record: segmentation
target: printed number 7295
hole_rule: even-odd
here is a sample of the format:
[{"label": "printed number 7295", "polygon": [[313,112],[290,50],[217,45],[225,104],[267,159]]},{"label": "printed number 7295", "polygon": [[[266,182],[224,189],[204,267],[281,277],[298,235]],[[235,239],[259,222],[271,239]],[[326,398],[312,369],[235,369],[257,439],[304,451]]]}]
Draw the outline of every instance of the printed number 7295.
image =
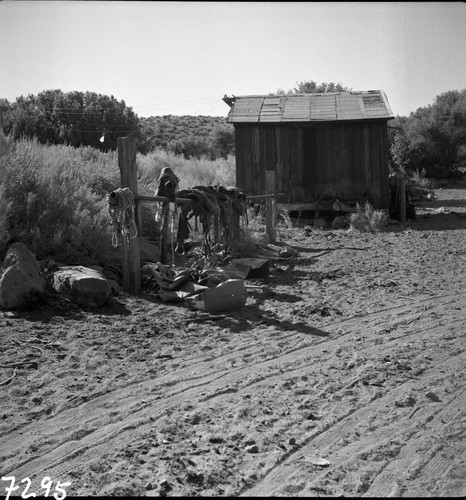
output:
[{"label": "printed number 7295", "polygon": [[[55,487],[56,493],[52,493],[56,500],[64,500],[66,496],[66,492],[64,488],[71,485],[71,482],[67,482],[61,483],[58,481]],[[20,487],[19,485],[15,486],[15,476],[6,476],[1,478],[3,482],[4,481],[10,481],[10,486],[5,487],[6,495],[5,500],[9,500],[11,493],[16,490]],[[20,496],[24,499],[37,496],[35,492],[27,493],[31,485],[31,481],[28,476],[20,481],[22,483],[26,483],[24,490]],[[47,497],[50,493],[53,483],[50,477],[46,476],[41,480],[41,488],[46,490],[43,496]]]}]

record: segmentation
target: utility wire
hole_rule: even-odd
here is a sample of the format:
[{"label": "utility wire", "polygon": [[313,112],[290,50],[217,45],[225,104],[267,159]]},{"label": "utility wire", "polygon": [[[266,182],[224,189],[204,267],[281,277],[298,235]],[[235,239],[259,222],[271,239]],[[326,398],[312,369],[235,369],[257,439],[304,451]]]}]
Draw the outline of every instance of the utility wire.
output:
[{"label": "utility wire", "polygon": [[[146,108],[156,106],[165,106],[169,105],[178,104],[190,105],[194,103],[198,103],[200,104],[205,101],[209,101],[213,99],[215,99],[212,97],[208,97],[204,98],[196,99],[180,101],[167,102],[159,103],[144,105],[137,105],[132,107],[135,108],[140,108],[142,107]],[[217,100],[222,100],[219,98],[215,98],[216,101]]]},{"label": "utility wire", "polygon": [[[126,108],[143,108],[172,105],[175,104],[184,104],[186,107],[194,103],[202,103],[202,101],[211,101],[214,97],[207,97],[205,98],[201,98],[188,100],[167,102],[150,104],[144,104],[133,106],[125,105]],[[53,107],[52,110],[55,111],[59,110],[62,111],[68,111],[80,113],[82,109],[82,110],[89,109],[89,107],[83,105],[82,108],[74,107]],[[120,112],[122,111],[113,106],[107,108],[103,107],[96,109],[90,106],[91,109],[95,109],[95,111],[102,111],[107,112],[111,111]],[[216,101],[222,100],[219,98],[215,98]]]},{"label": "utility wire", "polygon": [[74,122],[66,123],[62,122],[59,124],[71,127],[78,126],[82,126],[86,127],[90,125],[93,125],[97,127],[103,127],[101,126],[112,128],[128,128],[132,126],[132,124],[124,123],[119,124],[117,123],[112,123],[104,122],[92,124],[86,121],[72,121]]},{"label": "utility wire", "polygon": [[115,131],[104,129],[103,131],[101,130],[83,130],[73,129],[69,132],[90,133],[100,135],[104,134],[108,134],[129,133],[134,133],[138,131],[134,129],[122,130],[113,130]]},{"label": "utility wire", "polygon": [[208,110],[206,109],[210,109],[212,108],[218,104],[220,104],[217,101],[213,103],[204,108],[203,108],[199,111],[195,113],[196,115],[203,111]]}]

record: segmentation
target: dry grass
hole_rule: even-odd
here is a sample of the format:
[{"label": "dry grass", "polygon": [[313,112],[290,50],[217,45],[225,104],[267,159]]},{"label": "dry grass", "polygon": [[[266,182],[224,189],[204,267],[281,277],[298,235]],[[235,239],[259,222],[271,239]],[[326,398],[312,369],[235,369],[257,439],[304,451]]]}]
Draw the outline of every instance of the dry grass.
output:
[{"label": "dry grass", "polygon": [[434,187],[434,181],[426,177],[426,173],[425,169],[420,170],[422,171],[416,170],[415,172],[411,172],[410,176],[410,179],[414,185],[423,189],[433,189]]},{"label": "dry grass", "polygon": [[351,214],[350,219],[350,230],[357,230],[363,232],[369,232],[374,233],[380,231],[385,225],[388,219],[388,216],[386,212],[382,210],[375,210],[370,203],[367,202],[362,207],[359,203],[356,207],[356,212]]},{"label": "dry grass", "polygon": [[235,160],[233,156],[229,156],[227,159],[219,158],[212,161],[204,157],[197,159],[194,158],[186,159],[183,156],[174,154],[163,150],[157,150],[145,155],[137,154],[138,176],[138,190],[140,194],[151,195],[155,192],[157,185],[157,181],[163,168],[168,167],[180,178],[179,189],[188,189],[198,185],[209,186],[219,185],[226,186],[235,186],[236,182],[235,177]]},{"label": "dry grass", "polygon": [[260,213],[256,214],[252,208],[247,208],[247,225],[244,217],[243,220],[244,225],[241,229],[239,241],[234,244],[233,247],[234,252],[239,254],[243,257],[251,257],[257,254],[257,249],[261,246],[266,245],[269,241],[262,215]]}]

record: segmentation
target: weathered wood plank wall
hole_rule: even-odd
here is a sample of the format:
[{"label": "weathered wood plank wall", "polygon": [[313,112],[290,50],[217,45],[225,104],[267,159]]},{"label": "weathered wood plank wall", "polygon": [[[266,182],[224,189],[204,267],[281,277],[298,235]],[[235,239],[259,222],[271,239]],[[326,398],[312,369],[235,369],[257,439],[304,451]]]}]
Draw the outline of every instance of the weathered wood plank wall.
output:
[{"label": "weathered wood plank wall", "polygon": [[286,194],[280,200],[285,203],[301,203],[318,201],[324,195],[336,196],[350,200],[362,200],[370,196],[376,208],[388,208],[389,200],[387,132],[386,121],[308,124],[235,124],[236,158],[236,173],[237,185],[249,195],[265,193],[267,188],[267,170],[275,170],[275,190]]}]

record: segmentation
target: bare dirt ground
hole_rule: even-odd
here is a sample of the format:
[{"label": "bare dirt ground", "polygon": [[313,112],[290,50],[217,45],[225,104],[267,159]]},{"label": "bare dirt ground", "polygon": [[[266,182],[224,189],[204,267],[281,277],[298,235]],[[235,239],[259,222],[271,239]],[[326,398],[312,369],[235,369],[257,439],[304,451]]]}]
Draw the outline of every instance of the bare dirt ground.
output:
[{"label": "bare dirt ground", "polygon": [[[40,482],[47,475],[54,484],[72,482],[64,488],[67,495],[210,496],[466,496],[466,273],[466,185],[435,190],[438,199],[419,204],[416,221],[390,225],[378,234],[301,227],[280,231],[281,243],[263,248],[271,263],[270,278],[252,281],[246,305],[241,310],[212,314],[190,309],[182,304],[164,304],[149,294],[120,294],[107,307],[87,311],[70,305],[18,313],[0,312],[0,365],[34,356],[38,367],[19,367],[15,377],[0,386],[0,476],[14,476],[20,496],[31,478],[29,493],[45,494]],[[278,252],[286,244],[298,250],[299,256],[279,259]],[[1,368],[0,383],[13,375],[13,368]]]}]

